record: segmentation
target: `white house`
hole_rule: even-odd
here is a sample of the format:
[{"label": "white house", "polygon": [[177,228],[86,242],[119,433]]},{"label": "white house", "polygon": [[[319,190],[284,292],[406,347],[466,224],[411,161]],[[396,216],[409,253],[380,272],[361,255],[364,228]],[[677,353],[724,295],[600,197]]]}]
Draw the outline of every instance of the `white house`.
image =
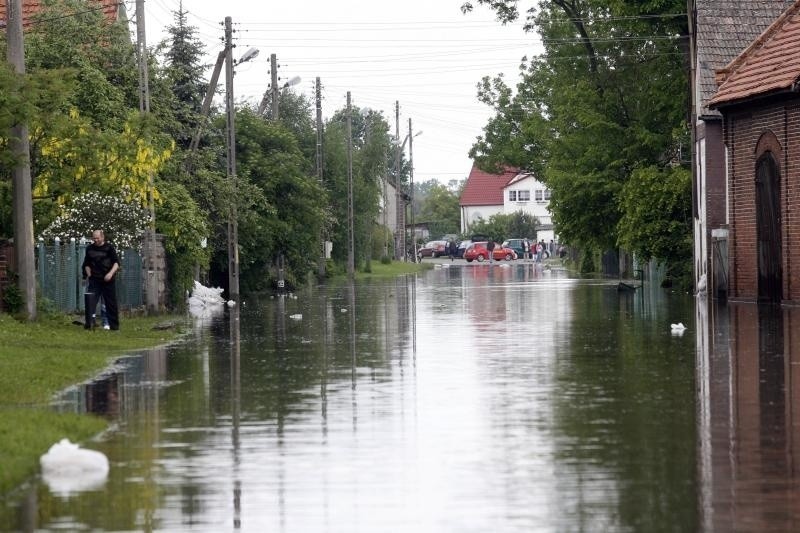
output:
[{"label": "white house", "polygon": [[502,174],[492,174],[484,172],[473,165],[460,199],[461,215],[461,231],[465,234],[469,233],[471,225],[480,219],[487,220],[494,214],[509,214],[519,211],[538,217],[540,228],[535,237],[539,240],[544,239],[546,243],[555,238],[549,206],[551,191],[531,174],[508,166]]},{"label": "white house", "polygon": [[539,225],[536,237],[537,241],[543,239],[547,242],[555,240],[555,236],[552,221],[552,216],[549,210],[549,204],[552,192],[529,172],[519,172],[503,188],[503,214],[509,214],[519,211],[538,217]]}]

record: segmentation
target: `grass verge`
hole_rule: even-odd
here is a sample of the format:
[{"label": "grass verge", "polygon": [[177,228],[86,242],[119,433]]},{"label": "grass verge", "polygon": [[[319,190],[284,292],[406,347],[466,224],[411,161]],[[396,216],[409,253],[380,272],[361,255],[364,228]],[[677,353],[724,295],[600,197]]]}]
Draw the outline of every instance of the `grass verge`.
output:
[{"label": "grass verge", "polygon": [[23,482],[38,470],[38,457],[58,440],[65,437],[75,442],[84,441],[107,427],[107,421],[93,416],[59,413],[50,410],[49,403],[58,392],[74,384],[85,381],[95,376],[118,356],[127,351],[165,344],[181,334],[176,330],[154,330],[152,326],[165,321],[165,317],[139,317],[123,319],[120,331],[106,331],[101,329],[89,331],[73,324],[71,316],[46,317],[32,323],[20,322],[7,315],[0,315],[0,494],[4,494]]},{"label": "grass verge", "polygon": [[379,261],[371,261],[370,266],[371,272],[358,271],[356,274],[356,279],[375,277],[395,277],[399,275],[418,273],[427,270],[432,269],[433,265],[429,263],[415,263],[394,261],[388,264],[384,264]]}]

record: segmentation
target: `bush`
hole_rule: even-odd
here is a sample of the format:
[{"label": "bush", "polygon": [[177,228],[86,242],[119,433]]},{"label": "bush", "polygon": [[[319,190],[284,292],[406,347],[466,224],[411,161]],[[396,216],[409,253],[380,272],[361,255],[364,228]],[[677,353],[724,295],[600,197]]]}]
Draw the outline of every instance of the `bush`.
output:
[{"label": "bush", "polygon": [[392,263],[392,258],[386,255],[382,255],[380,259],[381,264],[387,265]]},{"label": "bush", "polygon": [[11,314],[19,313],[23,308],[25,303],[22,292],[15,279],[14,282],[7,285],[3,293],[3,301],[5,309]]}]

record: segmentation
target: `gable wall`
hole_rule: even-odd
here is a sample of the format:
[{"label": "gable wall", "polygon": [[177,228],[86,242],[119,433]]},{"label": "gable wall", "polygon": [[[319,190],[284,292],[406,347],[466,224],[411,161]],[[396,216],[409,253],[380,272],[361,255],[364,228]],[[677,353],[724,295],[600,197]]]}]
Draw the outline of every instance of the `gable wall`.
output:
[{"label": "gable wall", "polygon": [[800,100],[796,100],[749,107],[745,110],[725,113],[724,138],[729,150],[728,184],[729,188],[730,230],[729,262],[730,266],[730,297],[735,300],[756,301],[758,294],[758,265],[756,236],[755,172],[757,144],[764,133],[770,131],[776,136],[781,146],[781,155],[778,161],[781,176],[782,256],[783,300],[800,304],[800,211]]}]

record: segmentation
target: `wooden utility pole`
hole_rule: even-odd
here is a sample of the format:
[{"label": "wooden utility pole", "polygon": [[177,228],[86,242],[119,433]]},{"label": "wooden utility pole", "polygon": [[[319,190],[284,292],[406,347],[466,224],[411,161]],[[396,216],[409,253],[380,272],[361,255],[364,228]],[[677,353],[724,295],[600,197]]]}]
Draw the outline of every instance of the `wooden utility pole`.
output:
[{"label": "wooden utility pole", "polygon": [[396,101],[395,111],[396,117],[396,137],[395,170],[396,218],[395,240],[396,244],[396,259],[404,261],[406,260],[404,221],[402,215],[405,209],[403,203],[400,178],[401,145],[399,119],[399,101]]},{"label": "wooden utility pole", "polygon": [[[32,197],[30,163],[30,147],[27,124],[23,122],[11,127],[9,138],[9,147],[15,159],[15,164],[12,170],[14,241],[18,286],[24,299],[25,312],[28,320],[36,320],[36,289],[33,236]],[[20,76],[25,74],[22,9],[21,0],[6,0],[7,10],[7,60],[14,70]]]},{"label": "wooden utility pole", "polygon": [[416,242],[416,231],[414,223],[415,219],[414,214],[414,177],[413,154],[413,142],[412,119],[409,117],[408,122],[409,161],[410,169],[410,185],[409,189],[410,201],[410,217],[411,235],[412,251],[415,262],[417,255]]},{"label": "wooden utility pole", "polygon": [[270,57],[271,91],[272,91],[272,103],[271,116],[272,120],[278,120],[279,116],[279,97],[278,76],[278,68],[276,54],[272,53]]},{"label": "wooden utility pole", "polygon": [[[146,268],[145,288],[146,304],[149,311],[157,311],[159,307],[158,303],[159,271],[155,262],[156,250],[155,225],[154,196],[154,176],[151,170],[148,179],[148,195],[149,227],[145,237],[144,256]],[[149,72],[147,46],[146,41],[146,29],[144,7],[144,0],[136,0],[137,55],[139,78],[139,87],[140,113],[150,114]]]},{"label": "wooden utility pole", "polygon": [[235,137],[235,115],[233,85],[232,28],[232,20],[229,15],[225,20],[226,93],[227,163],[227,177],[230,183],[232,194],[230,200],[227,230],[228,265],[229,283],[228,292],[229,299],[238,302],[239,296],[239,267],[238,244],[238,211],[236,194],[238,190],[236,172]]},{"label": "wooden utility pole", "polygon": [[[323,137],[321,85],[320,78],[317,76],[315,86],[316,114],[316,168],[317,178],[321,186],[323,185]],[[321,280],[325,276],[326,268],[326,252],[325,247],[326,243],[324,229],[320,230],[320,255],[318,267],[318,276]]]},{"label": "wooden utility pole", "polygon": [[355,275],[354,238],[353,180],[352,157],[352,118],[351,95],[350,90],[347,93],[347,155],[348,171],[347,175],[348,179],[348,264],[347,266],[349,279],[353,279]]}]

